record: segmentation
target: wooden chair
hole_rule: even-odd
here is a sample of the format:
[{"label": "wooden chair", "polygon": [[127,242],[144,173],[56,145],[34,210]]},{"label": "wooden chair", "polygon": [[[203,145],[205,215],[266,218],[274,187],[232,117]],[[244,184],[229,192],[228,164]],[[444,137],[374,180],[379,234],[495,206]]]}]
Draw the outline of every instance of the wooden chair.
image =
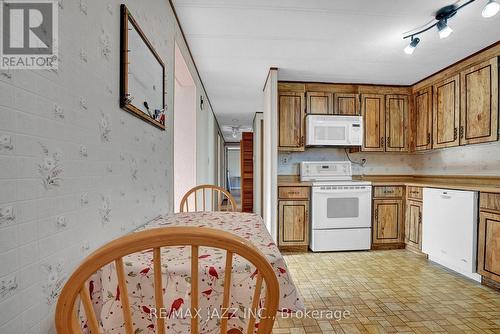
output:
[{"label": "wooden chair", "polygon": [[[146,250],[153,249],[153,263],[156,310],[164,309],[163,298],[161,264],[161,247],[191,245],[191,314],[196,315],[195,311],[198,307],[199,291],[198,255],[199,247],[212,247],[226,250],[224,285],[222,308],[226,310],[230,305],[231,284],[225,284],[231,281],[233,255],[236,254],[246,259],[254,265],[258,271],[251,307],[254,312],[250,317],[248,323],[247,333],[253,333],[255,325],[255,314],[259,303],[263,280],[265,284],[265,298],[257,333],[262,334],[271,334],[279,300],[279,286],[277,278],[272,267],[262,253],[246,240],[227,232],[210,228],[188,227],[165,227],[138,232],[122,237],[103,246],[87,257],[71,276],[62,290],[57,305],[55,318],[57,334],[72,334],[81,333],[78,315],[79,302],[81,299],[91,334],[99,334],[99,324],[91,302],[87,280],[102,267],[112,262],[115,263],[121,298],[123,317],[125,321],[125,334],[134,334],[134,331],[126,283],[123,256]],[[158,317],[156,325],[156,333],[165,334],[165,319]],[[191,320],[191,334],[198,334],[198,317],[194,316]],[[227,319],[222,318],[220,323],[221,333],[227,334]]]},{"label": "wooden chair", "polygon": [[[207,211],[207,202],[211,204],[208,211],[222,211],[222,204],[225,196],[227,199],[226,211],[237,211],[237,205],[233,196],[225,189],[214,185],[204,184],[195,187],[189,190],[183,197],[180,204],[180,212],[188,212]],[[201,192],[201,210],[198,210],[199,202],[198,193]],[[190,211],[190,199],[194,199],[194,202]],[[210,194],[212,198],[209,198]]]}]

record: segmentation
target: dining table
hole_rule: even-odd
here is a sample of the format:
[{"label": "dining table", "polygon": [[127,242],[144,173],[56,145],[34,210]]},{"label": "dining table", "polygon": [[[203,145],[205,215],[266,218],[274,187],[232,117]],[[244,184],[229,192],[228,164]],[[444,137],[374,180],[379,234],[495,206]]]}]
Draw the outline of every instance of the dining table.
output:
[{"label": "dining table", "polygon": [[[228,212],[192,212],[161,215],[135,231],[140,231],[175,226],[190,226],[204,228],[220,229],[246,239],[262,253],[272,266],[278,279],[280,291],[279,312],[291,313],[305,309],[283,257],[260,216],[252,213]],[[190,324],[189,312],[191,284],[191,248],[187,246],[161,247],[163,299],[165,307],[165,321],[167,332],[180,334],[189,332]],[[126,280],[135,334],[155,333],[156,320],[151,315],[156,312],[154,291],[153,254],[151,249],[124,257]],[[199,321],[199,333],[220,333],[220,310],[224,290],[225,250],[206,247],[200,247],[198,256],[199,274]],[[125,333],[115,263],[111,263],[102,268],[89,279],[89,293],[103,333],[110,334]],[[228,333],[242,333],[246,331],[248,315],[256,283],[257,270],[250,262],[239,256],[233,258],[230,303],[228,314]],[[80,312],[82,332],[89,333],[84,313]],[[261,292],[261,303],[265,295]]]}]

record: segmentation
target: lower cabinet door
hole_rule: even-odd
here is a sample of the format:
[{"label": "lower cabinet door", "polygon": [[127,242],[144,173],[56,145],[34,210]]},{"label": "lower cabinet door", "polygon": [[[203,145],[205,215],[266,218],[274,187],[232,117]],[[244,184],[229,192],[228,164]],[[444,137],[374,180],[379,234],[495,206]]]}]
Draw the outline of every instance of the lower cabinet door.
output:
[{"label": "lower cabinet door", "polygon": [[500,282],[500,214],[485,212],[480,212],[480,218],[478,236],[478,257],[477,261],[478,265],[477,271],[480,274],[498,282]]},{"label": "lower cabinet door", "polygon": [[406,245],[416,250],[421,250],[422,242],[421,238],[422,226],[422,203],[415,201],[408,201],[406,209],[405,237],[405,241]]},{"label": "lower cabinet door", "polygon": [[373,203],[374,210],[373,215],[373,244],[383,244],[400,243],[404,242],[404,236],[403,232],[404,228],[403,223],[403,200],[385,200],[374,200]]},{"label": "lower cabinet door", "polygon": [[309,230],[308,226],[309,222],[309,201],[285,201],[279,200],[279,207],[278,217],[279,223],[279,246],[295,246],[308,245],[308,236]]}]

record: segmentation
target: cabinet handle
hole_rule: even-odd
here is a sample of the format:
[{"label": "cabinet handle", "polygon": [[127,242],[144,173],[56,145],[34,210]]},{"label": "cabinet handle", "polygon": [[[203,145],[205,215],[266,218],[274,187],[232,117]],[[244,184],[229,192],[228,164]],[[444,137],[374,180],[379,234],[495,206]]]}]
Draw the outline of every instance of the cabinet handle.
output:
[{"label": "cabinet handle", "polygon": [[454,140],[457,140],[458,136],[458,128],[455,127],[454,130]]},{"label": "cabinet handle", "polygon": [[464,126],[460,126],[459,134],[461,139],[464,137]]},{"label": "cabinet handle", "polygon": [[387,139],[387,143],[385,144],[389,147],[391,147],[390,141],[391,143],[390,139],[392,138],[388,136]]},{"label": "cabinet handle", "polygon": [[378,220],[378,209],[376,209],[375,212],[375,219]]},{"label": "cabinet handle", "polygon": [[427,135],[427,144],[430,144],[431,142],[431,135],[429,132]]},{"label": "cabinet handle", "polygon": [[380,140],[380,146],[383,147],[384,147],[384,139],[385,141],[384,137],[381,137]]},{"label": "cabinet handle", "polygon": [[419,211],[419,224],[423,223],[422,222],[422,215]]}]

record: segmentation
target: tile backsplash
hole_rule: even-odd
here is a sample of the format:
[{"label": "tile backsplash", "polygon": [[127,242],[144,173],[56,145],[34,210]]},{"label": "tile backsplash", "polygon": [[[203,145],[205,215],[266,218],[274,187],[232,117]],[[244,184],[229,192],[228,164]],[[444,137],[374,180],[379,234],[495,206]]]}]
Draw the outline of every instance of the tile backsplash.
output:
[{"label": "tile backsplash", "polygon": [[[411,154],[407,153],[349,153],[351,160],[359,163],[363,158],[367,160],[364,168],[353,163],[353,173],[357,175],[410,174],[431,174],[440,175],[444,174],[469,175],[500,176],[500,142],[489,143],[464,146]],[[344,149],[340,148],[310,148],[303,152],[279,153],[278,175],[294,175],[299,174],[299,165],[301,161],[343,161],[348,159]]]},{"label": "tile backsplash", "polygon": [[[361,162],[361,159],[366,159],[366,163],[364,167],[353,163],[353,174],[357,175],[368,174],[412,174],[414,171],[412,164],[412,156],[409,154],[395,154],[373,153],[349,153],[350,159],[356,162]],[[344,148],[308,148],[305,152],[279,153],[278,157],[279,161],[278,168],[278,174],[283,175],[292,175],[299,174],[299,165],[301,161],[341,161],[348,160]],[[284,160],[289,160],[285,164]]]}]

